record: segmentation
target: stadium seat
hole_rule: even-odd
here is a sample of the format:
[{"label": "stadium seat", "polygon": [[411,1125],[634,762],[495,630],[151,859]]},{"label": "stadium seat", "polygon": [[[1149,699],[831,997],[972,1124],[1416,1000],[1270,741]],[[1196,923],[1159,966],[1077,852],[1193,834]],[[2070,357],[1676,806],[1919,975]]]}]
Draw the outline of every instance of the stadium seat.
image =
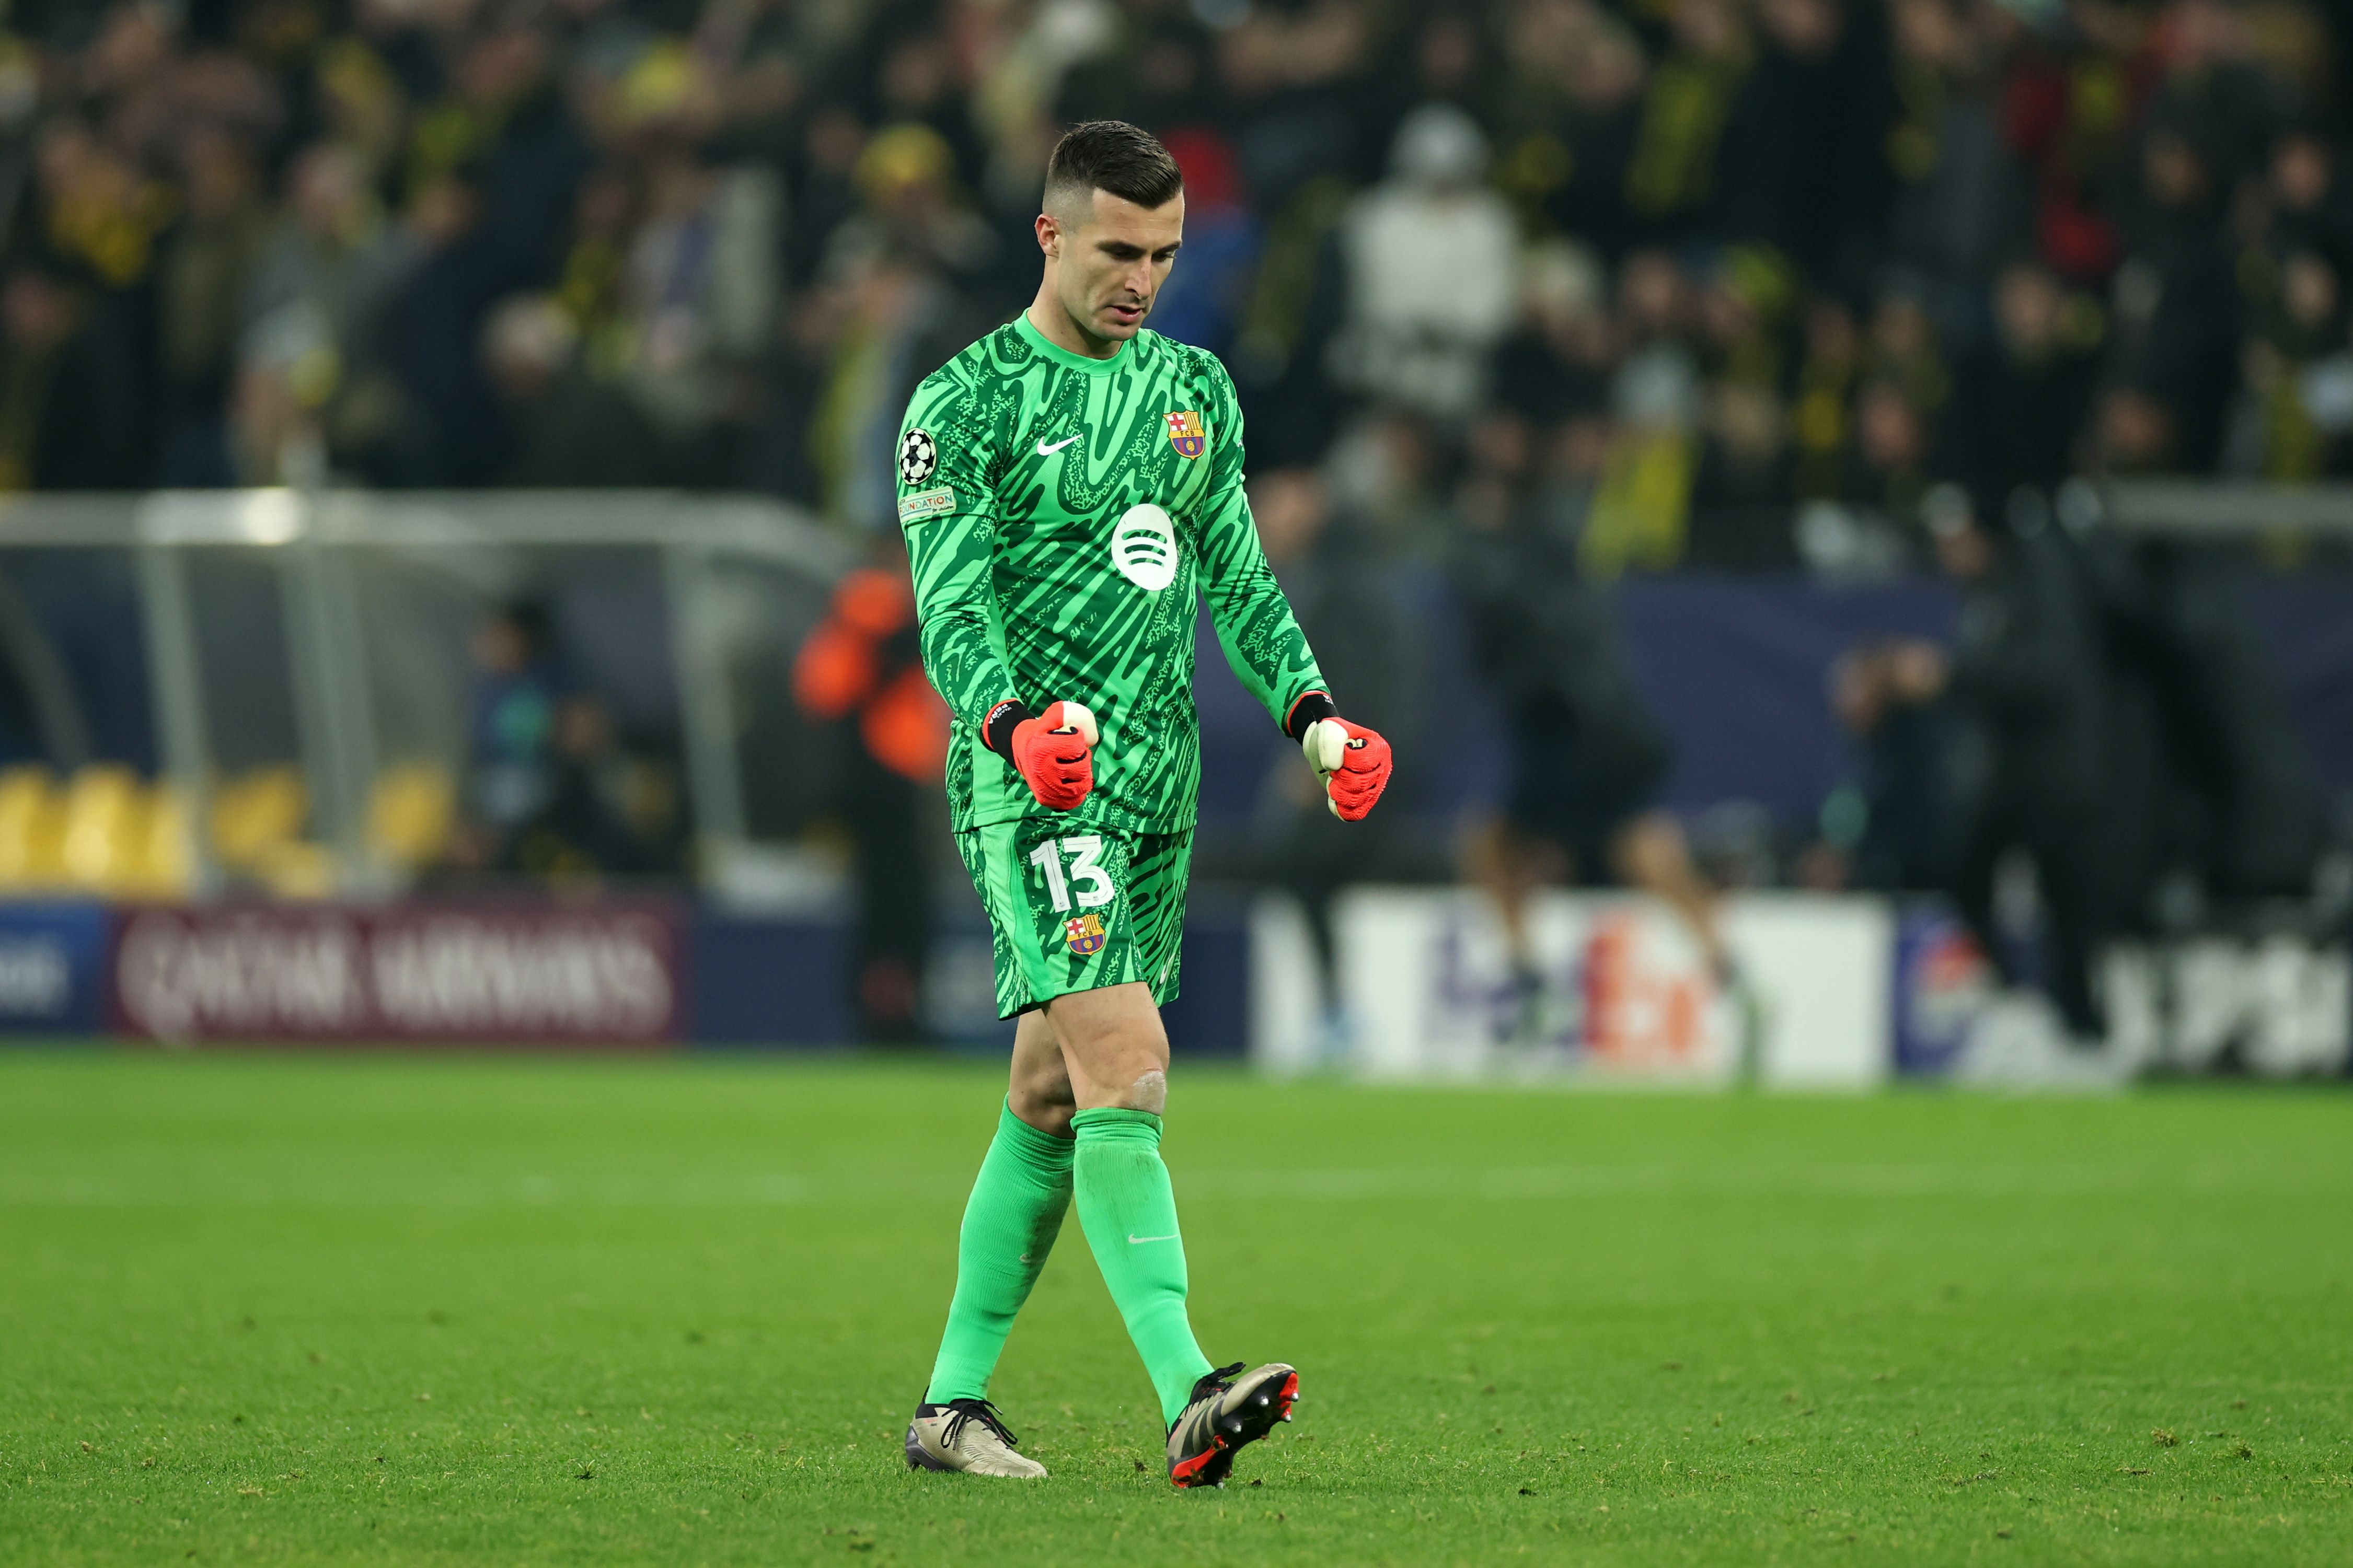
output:
[{"label": "stadium seat", "polygon": [[299,769],[291,765],[274,765],[253,770],[223,784],[216,792],[209,813],[212,847],[223,868],[234,871],[258,871],[278,846],[299,839],[311,810],[307,789]]},{"label": "stadium seat", "polygon": [[76,888],[104,896],[129,894],[142,884],[148,857],[149,794],[137,774],[126,766],[103,763],[78,769],[66,789],[61,858],[67,879]]},{"label": "stadium seat", "polygon": [[57,780],[47,768],[36,763],[0,770],[0,891],[20,894],[53,891],[63,886],[66,878],[62,857],[65,812]]},{"label": "stadium seat", "polygon": [[456,820],[456,788],[451,772],[436,763],[419,762],[399,764],[384,772],[376,780],[372,792],[367,819],[368,841],[372,852],[385,862],[411,872],[438,861],[445,852]]}]

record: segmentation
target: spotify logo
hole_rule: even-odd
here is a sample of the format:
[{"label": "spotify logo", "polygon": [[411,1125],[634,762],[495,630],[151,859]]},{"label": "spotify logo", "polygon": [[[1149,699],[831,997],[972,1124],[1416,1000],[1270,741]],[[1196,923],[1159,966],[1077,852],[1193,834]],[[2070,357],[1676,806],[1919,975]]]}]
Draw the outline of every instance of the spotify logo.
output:
[{"label": "spotify logo", "polygon": [[1123,576],[1150,593],[1167,588],[1176,574],[1179,549],[1172,519],[1160,506],[1147,502],[1135,505],[1121,516],[1110,542],[1113,564]]}]

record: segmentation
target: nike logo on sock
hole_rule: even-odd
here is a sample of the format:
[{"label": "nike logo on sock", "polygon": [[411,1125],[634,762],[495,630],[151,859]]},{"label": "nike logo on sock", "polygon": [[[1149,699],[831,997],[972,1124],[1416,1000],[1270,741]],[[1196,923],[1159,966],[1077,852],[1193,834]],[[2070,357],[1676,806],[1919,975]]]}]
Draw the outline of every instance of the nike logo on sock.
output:
[{"label": "nike logo on sock", "polygon": [[1127,1239],[1130,1245],[1141,1245],[1148,1243],[1179,1240],[1179,1233],[1170,1233],[1169,1235],[1146,1237],[1140,1237],[1132,1233]]},{"label": "nike logo on sock", "polygon": [[1079,439],[1077,434],[1049,446],[1041,437],[1036,444],[1036,452],[1039,457],[1046,457],[1062,449]]}]

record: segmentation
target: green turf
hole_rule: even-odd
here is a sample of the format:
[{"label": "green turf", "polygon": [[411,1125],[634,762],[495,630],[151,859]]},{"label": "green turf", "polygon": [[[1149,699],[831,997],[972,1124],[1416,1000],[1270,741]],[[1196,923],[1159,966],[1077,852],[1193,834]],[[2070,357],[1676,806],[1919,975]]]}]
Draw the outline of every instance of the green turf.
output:
[{"label": "green turf", "polygon": [[2353,1560],[2353,1104],[2339,1092],[2183,1091],[2058,1102],[1914,1094],[1856,1100],[1282,1088],[1179,1068],[1167,1142],[1188,1233],[1198,1329],[1213,1357],[1296,1360],[1306,1403],[1220,1494],[1169,1490],[1150,1395],[1073,1222],[1015,1335],[995,1392],[1052,1479],[1025,1486],[906,1472],[898,1438],[934,1351],[964,1190],[993,1124],[996,1084],[982,1069],[780,1063],[255,1058],[0,1053],[0,1560],[13,1562],[972,1563],[2343,1563]]}]

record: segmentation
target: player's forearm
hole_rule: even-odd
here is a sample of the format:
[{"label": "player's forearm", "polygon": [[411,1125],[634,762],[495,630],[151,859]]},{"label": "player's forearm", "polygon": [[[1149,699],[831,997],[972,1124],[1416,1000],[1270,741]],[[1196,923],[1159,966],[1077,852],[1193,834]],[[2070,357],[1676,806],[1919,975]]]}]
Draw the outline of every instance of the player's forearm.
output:
[{"label": "player's forearm", "polygon": [[1218,595],[1210,597],[1211,619],[1221,647],[1236,676],[1278,726],[1290,732],[1295,709],[1308,694],[1330,690],[1289,605],[1269,574],[1264,595],[1251,595],[1221,608]]},{"label": "player's forearm", "polygon": [[1230,508],[1204,529],[1203,588],[1212,624],[1230,668],[1277,724],[1288,729],[1293,709],[1305,692],[1329,691],[1310,647],[1261,546],[1246,503],[1237,493]]},{"label": "player's forearm", "polygon": [[986,617],[962,606],[923,615],[919,641],[927,677],[955,716],[976,730],[984,730],[993,710],[1009,702],[1018,703],[1011,678],[990,642]]}]

